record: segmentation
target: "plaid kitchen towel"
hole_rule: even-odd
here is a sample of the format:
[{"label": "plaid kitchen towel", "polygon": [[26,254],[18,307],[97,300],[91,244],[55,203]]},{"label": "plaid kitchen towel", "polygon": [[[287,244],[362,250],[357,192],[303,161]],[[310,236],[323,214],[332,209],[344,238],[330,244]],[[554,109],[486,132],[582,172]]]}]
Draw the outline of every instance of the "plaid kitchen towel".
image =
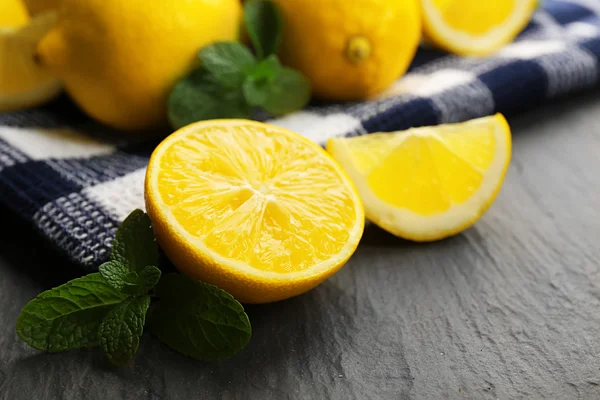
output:
[{"label": "plaid kitchen towel", "polygon": [[[397,82],[381,97],[368,102],[331,105],[314,105],[305,110],[270,122],[292,129],[322,144],[331,136],[367,134],[371,132],[400,130],[412,127],[462,121],[499,112],[511,114],[534,106],[567,93],[596,86],[600,78],[600,0],[545,0],[543,8],[536,13],[529,25],[514,43],[492,56],[482,59],[458,57],[427,49],[420,50],[408,74]],[[132,209],[144,207],[143,186],[145,169],[151,149],[134,148],[102,139],[106,132],[82,115],[68,100],[62,99],[40,109],[0,115],[0,201],[35,225],[44,236],[87,270],[91,270],[108,257],[110,242],[119,223]]]}]

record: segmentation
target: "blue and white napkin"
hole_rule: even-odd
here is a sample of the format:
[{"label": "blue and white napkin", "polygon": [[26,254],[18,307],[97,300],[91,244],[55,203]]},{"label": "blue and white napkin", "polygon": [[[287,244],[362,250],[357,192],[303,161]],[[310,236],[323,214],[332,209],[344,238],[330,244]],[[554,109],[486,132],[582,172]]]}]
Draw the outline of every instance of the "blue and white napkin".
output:
[{"label": "blue and white napkin", "polygon": [[[319,143],[323,143],[330,137],[368,134],[372,132],[401,130],[411,127],[463,121],[499,112],[510,115],[540,105],[549,100],[569,93],[597,87],[600,80],[600,0],[545,0],[543,8],[536,12],[531,22],[517,40],[494,55],[486,58],[463,58],[428,49],[420,50],[409,72],[378,99],[357,103],[313,106],[303,111],[268,122],[292,129]],[[151,149],[133,148],[124,144],[103,140],[104,129],[83,116],[69,101],[63,98],[43,108],[0,115],[0,201],[31,223],[49,240],[89,272],[108,257],[112,238],[119,223],[134,208],[144,208],[143,185],[145,170]]]}]

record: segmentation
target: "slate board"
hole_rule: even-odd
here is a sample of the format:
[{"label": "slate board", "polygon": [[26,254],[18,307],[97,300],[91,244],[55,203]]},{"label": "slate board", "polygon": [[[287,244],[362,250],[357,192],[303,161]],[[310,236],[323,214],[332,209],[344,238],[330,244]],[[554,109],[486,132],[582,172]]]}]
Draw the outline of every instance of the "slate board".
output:
[{"label": "slate board", "polygon": [[201,363],[172,352],[148,334],[143,340],[139,354],[130,365],[117,369],[109,365],[98,351],[85,350],[51,355],[36,352],[19,342],[13,329],[20,308],[33,296],[76,275],[78,270],[54,252],[28,228],[2,208],[0,218],[0,398],[9,400],[28,399],[339,399],[512,399],[517,398],[600,399],[600,165],[600,97],[596,90],[510,119],[514,135],[514,160],[504,188],[494,206],[477,225],[460,236],[434,244],[414,244],[393,238],[373,226],[368,228],[357,253],[340,273],[310,293],[284,302],[248,308],[255,334],[246,350],[231,360],[217,363]]}]

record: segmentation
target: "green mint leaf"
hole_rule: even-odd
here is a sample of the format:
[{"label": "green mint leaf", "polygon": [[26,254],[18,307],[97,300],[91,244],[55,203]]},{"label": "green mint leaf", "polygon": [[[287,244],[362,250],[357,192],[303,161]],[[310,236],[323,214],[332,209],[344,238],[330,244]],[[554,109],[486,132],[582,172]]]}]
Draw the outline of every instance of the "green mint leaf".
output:
[{"label": "green mint leaf", "polygon": [[124,301],[109,312],[103,319],[99,326],[98,333],[100,345],[106,356],[113,364],[120,365],[127,363],[134,355],[137,351],[144,327],[146,314],[151,300],[150,296],[146,296],[130,298]]},{"label": "green mint leaf", "polygon": [[283,68],[277,56],[275,55],[270,55],[260,62],[253,68],[249,71],[248,75],[248,79],[260,79],[267,78],[272,79]]},{"label": "green mint leaf", "polygon": [[168,114],[172,127],[177,129],[197,121],[222,118],[247,118],[251,116],[252,110],[247,104],[240,89],[225,88],[215,81],[214,77],[203,68],[199,68],[176,84],[170,95],[168,105]]},{"label": "green mint leaf", "polygon": [[251,327],[247,316],[241,304],[234,299],[230,294],[214,286],[200,282],[179,274],[166,274],[161,280],[156,289],[156,293],[160,300],[159,307],[153,313],[151,323],[152,332],[162,341],[175,350],[183,354],[199,360],[213,360],[231,357],[242,349],[250,339],[251,333]]},{"label": "green mint leaf", "polygon": [[244,95],[248,104],[259,107],[261,107],[268,102],[270,94],[271,79],[267,77],[258,79],[254,78],[249,79],[245,82],[243,87]]},{"label": "green mint leaf", "polygon": [[256,65],[245,80],[243,88],[245,98],[249,105],[261,107],[267,102],[270,95],[270,90],[275,78],[282,68],[278,58],[274,55],[271,55]]},{"label": "green mint leaf", "polygon": [[161,277],[162,273],[160,269],[155,266],[148,266],[138,273],[141,278],[142,286],[143,290],[142,293],[146,293],[157,285]]},{"label": "green mint leaf", "polygon": [[304,76],[295,70],[288,68],[281,68],[276,71],[274,76],[266,77],[252,75],[246,79],[243,88],[245,99],[251,105],[258,106],[275,115],[282,115],[302,109],[309,102],[311,94],[310,84]]},{"label": "green mint leaf", "polygon": [[101,265],[99,268],[100,273],[109,285],[123,293],[131,295],[140,295],[145,294],[157,284],[161,276],[161,272],[156,266],[146,266],[140,271],[132,271],[122,263],[117,261],[110,261]]},{"label": "green mint leaf", "polygon": [[202,48],[199,53],[199,57],[205,70],[211,74],[215,81],[224,86],[232,88],[239,88],[242,84],[248,71],[257,63],[252,53],[246,47],[239,43],[235,42],[220,42]]},{"label": "green mint leaf", "polygon": [[283,20],[277,7],[272,1],[258,0],[245,2],[244,9],[244,20],[248,35],[259,59],[263,58],[276,53],[280,44],[283,26]]},{"label": "green mint leaf", "polygon": [[28,344],[37,349],[50,352],[56,352],[76,348],[98,346],[98,327],[103,317],[113,308],[127,297],[113,288],[105,281],[99,273],[93,273],[42,293],[25,305],[18,318],[16,328],[17,334]]},{"label": "green mint leaf", "polygon": [[149,265],[158,265],[159,261],[158,248],[154,235],[151,222],[147,214],[138,209],[133,211],[123,222],[118,229],[112,245],[110,260],[119,262],[126,266],[133,271],[138,271]]},{"label": "green mint leaf", "polygon": [[137,272],[131,270],[121,262],[117,261],[109,261],[99,266],[99,272],[108,284],[115,289],[127,294],[130,294],[132,288],[136,288],[138,279]]}]

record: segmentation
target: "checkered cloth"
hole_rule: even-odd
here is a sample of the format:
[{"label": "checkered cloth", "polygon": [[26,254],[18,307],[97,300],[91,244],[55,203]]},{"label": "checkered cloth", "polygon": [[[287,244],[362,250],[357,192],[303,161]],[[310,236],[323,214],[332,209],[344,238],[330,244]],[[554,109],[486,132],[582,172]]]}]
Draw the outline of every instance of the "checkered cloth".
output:
[{"label": "checkered cloth", "polygon": [[[457,57],[429,49],[420,50],[408,74],[397,82],[381,97],[368,102],[337,105],[314,105],[305,110],[270,122],[301,133],[320,144],[333,136],[366,134],[371,132],[400,130],[412,127],[462,121],[499,112],[510,114],[527,109],[567,93],[596,86],[600,79],[600,0],[545,0],[543,8],[536,13],[529,25],[515,42],[494,55],[483,59]],[[144,208],[143,193],[144,173],[152,146],[140,147],[107,140],[116,137],[84,116],[65,98],[40,109],[0,115],[0,201],[29,221],[49,240],[87,270],[92,270],[108,256],[111,240],[120,221],[134,208]]]}]

